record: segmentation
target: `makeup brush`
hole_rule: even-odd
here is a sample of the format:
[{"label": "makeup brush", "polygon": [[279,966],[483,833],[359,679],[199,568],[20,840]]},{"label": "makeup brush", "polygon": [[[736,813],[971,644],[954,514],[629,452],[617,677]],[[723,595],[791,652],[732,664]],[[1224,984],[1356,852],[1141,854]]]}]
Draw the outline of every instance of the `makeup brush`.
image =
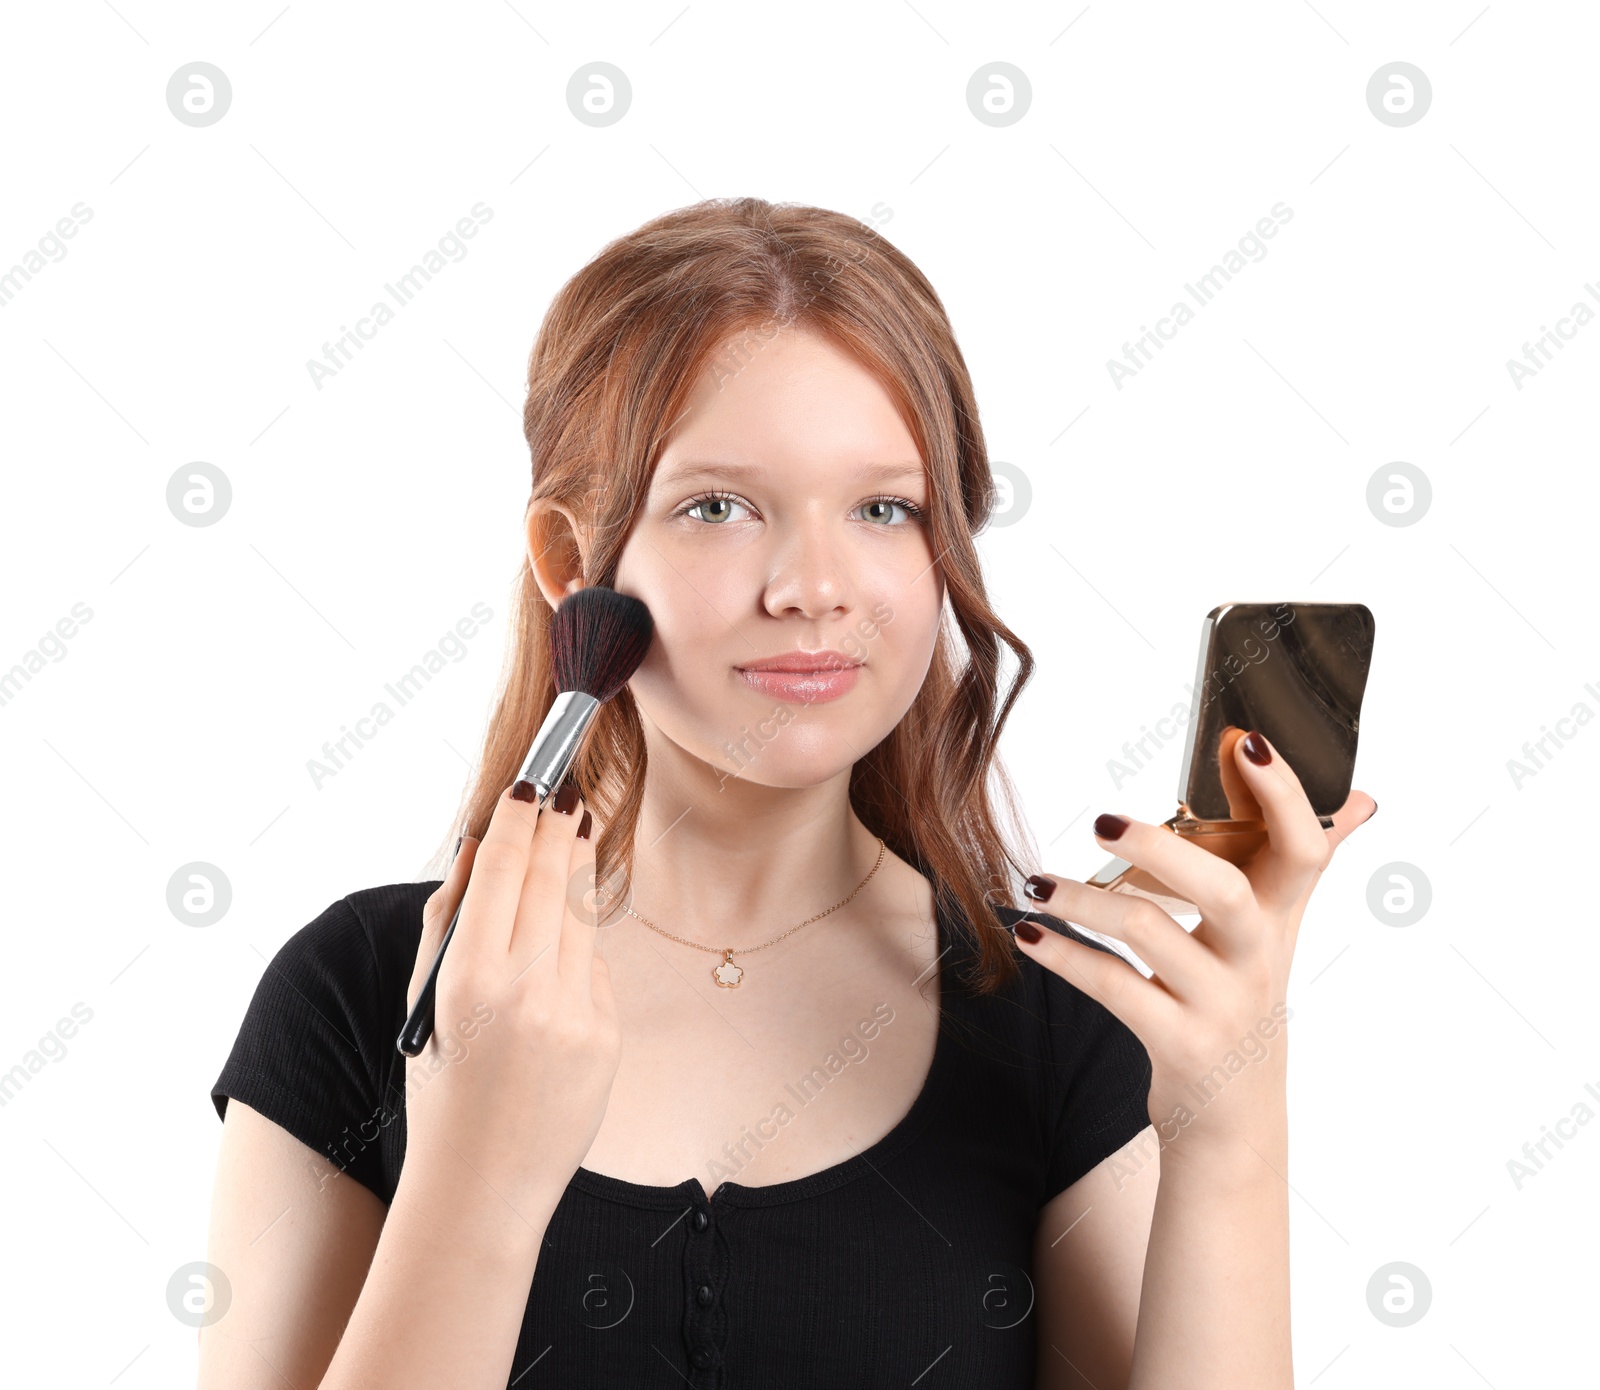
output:
[{"label": "makeup brush", "polygon": [[[550,630],[553,676],[559,692],[533,741],[511,794],[542,809],[563,780],[598,709],[621,690],[641,663],[653,636],[653,620],[644,602],[604,586],[587,586],[571,594],[555,609]],[[397,1039],[398,1051],[407,1056],[419,1055],[434,1030],[436,978],[460,916],[459,903],[417,999]]]}]

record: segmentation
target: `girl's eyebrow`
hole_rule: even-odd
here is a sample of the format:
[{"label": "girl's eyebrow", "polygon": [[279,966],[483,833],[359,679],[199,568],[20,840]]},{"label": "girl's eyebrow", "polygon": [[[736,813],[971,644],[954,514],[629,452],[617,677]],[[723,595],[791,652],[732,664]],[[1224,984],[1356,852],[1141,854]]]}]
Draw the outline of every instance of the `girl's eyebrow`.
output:
[{"label": "girl's eyebrow", "polygon": [[[736,479],[760,478],[766,471],[762,467],[747,464],[686,461],[673,464],[656,478],[659,486],[674,486],[700,478],[714,477]],[[854,475],[864,483],[919,479],[925,475],[921,464],[902,462],[880,462],[860,467]]]}]

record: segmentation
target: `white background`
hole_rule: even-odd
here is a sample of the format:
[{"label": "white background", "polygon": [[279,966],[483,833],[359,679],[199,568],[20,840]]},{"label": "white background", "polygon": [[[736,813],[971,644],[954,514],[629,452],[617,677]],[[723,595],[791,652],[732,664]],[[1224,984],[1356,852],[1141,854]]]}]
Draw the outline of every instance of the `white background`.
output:
[{"label": "white background", "polygon": [[[0,712],[11,958],[0,976],[0,1071],[18,1063],[77,1001],[94,1017],[0,1112],[7,1213],[5,1362],[48,1370],[53,1385],[189,1384],[196,1337],[165,1306],[172,1271],[203,1256],[218,1125],[208,1093],[266,961],[289,934],[356,888],[425,876],[471,767],[497,670],[529,474],[519,415],[525,359],[552,293],[606,241],[699,196],[754,194],[873,216],[939,288],[974,376],[992,457],[1028,476],[1032,505],[981,543],[996,606],[1041,663],[1002,745],[1048,870],[1080,877],[1099,866],[1092,814],[1171,815],[1179,745],[1117,790],[1106,763],[1185,693],[1202,615],[1226,599],[1361,600],[1378,618],[1356,781],[1382,809],[1336,856],[1304,925],[1290,1000],[1294,1337],[1301,1386],[1568,1384],[1590,1366],[1599,1124],[1588,1126],[1518,1191],[1506,1163],[1597,1086],[1594,913],[1586,887],[1600,728],[1591,723],[1518,789],[1506,762],[1600,684],[1591,587],[1598,326],[1588,325],[1519,390],[1505,364],[1598,284],[1594,63],[1600,24],[1588,5],[1277,3],[1227,6],[826,4],[800,8],[668,3],[593,11],[505,3],[450,7],[20,6],[9,13],[0,109],[8,132],[0,268],[20,261],[80,201],[93,215],[0,312],[6,469],[0,669],[10,669],[81,602],[93,617]],[[480,601],[495,615],[467,652],[319,791],[306,763]],[[305,366],[481,199],[494,213],[475,240],[320,391]],[[1280,201],[1293,219],[1155,359],[1118,389],[1105,365]],[[215,527],[180,526],[165,503],[169,477],[202,460],[232,480],[232,509]],[[215,927],[185,926],[166,906],[168,878],[197,859],[226,872],[234,902]],[[618,65],[633,84],[627,116],[593,129],[568,111],[567,80],[593,59]],[[1434,1301],[1421,1322],[1393,1329],[1368,1311],[1367,1280],[1391,1260],[1424,1270]],[[1368,110],[1368,78],[1398,59],[1428,74],[1433,101],[1421,121],[1394,128]],[[1398,460],[1428,476],[1434,500],[1413,526],[1384,525],[1366,505],[1368,478]],[[1368,879],[1395,860],[1426,875],[1433,905],[1415,926],[1392,928],[1367,908]],[[168,79],[199,59],[232,81],[226,118],[194,129],[168,112]],[[968,80],[997,59],[1028,75],[1027,115],[994,128],[968,110]]]}]

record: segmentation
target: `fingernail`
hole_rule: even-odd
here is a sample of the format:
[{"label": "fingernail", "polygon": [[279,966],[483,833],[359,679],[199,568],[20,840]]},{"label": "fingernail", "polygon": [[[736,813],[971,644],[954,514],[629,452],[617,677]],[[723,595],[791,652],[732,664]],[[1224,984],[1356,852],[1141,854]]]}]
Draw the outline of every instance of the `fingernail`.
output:
[{"label": "fingernail", "polygon": [[584,840],[589,840],[592,823],[592,816],[590,810],[586,808],[580,820],[576,833],[577,837]]},{"label": "fingernail", "polygon": [[538,802],[538,792],[535,785],[525,780],[519,780],[513,787],[511,793],[512,798],[522,802]]},{"label": "fingernail", "polygon": [[1127,818],[1116,814],[1107,813],[1097,816],[1094,826],[1094,832],[1097,837],[1111,841],[1117,840],[1124,832],[1130,823]]},{"label": "fingernail", "polygon": [[1027,896],[1034,901],[1042,903],[1049,900],[1055,888],[1053,881],[1041,875],[1033,875],[1028,878],[1024,885],[1024,891]]},{"label": "fingernail", "polygon": [[1017,923],[1014,930],[1016,936],[1028,944],[1037,944],[1042,938],[1042,933],[1039,927],[1031,921],[1024,919]]},{"label": "fingernail", "polygon": [[1370,820],[1376,814],[1378,807],[1376,802],[1374,802],[1373,808],[1367,819]]},{"label": "fingernail", "polygon": [[559,814],[570,815],[577,805],[579,798],[577,791],[570,783],[564,783],[558,791],[550,804]]},{"label": "fingernail", "polygon": [[1264,766],[1271,762],[1271,752],[1265,741],[1257,731],[1252,730],[1243,741],[1243,750],[1247,758],[1259,766]]},{"label": "fingernail", "polygon": [[464,834],[457,839],[451,858],[452,863],[459,854],[460,847],[465,837]]}]

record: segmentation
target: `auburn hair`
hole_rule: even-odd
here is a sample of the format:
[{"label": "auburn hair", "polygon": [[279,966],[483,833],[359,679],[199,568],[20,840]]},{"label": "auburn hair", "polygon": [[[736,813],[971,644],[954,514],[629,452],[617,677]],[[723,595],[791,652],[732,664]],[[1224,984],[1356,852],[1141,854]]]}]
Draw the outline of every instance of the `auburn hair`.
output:
[{"label": "auburn hair", "polygon": [[[660,451],[704,371],[734,374],[781,328],[803,326],[852,356],[882,382],[919,447],[930,481],[926,523],[948,597],[927,678],[897,727],[852,767],[849,796],[858,818],[930,881],[940,908],[974,926],[980,958],[968,982],[985,993],[1016,977],[1015,952],[990,905],[1014,906],[1013,886],[1025,871],[1012,850],[1023,834],[1012,785],[995,752],[1001,730],[1034,665],[1031,651],[990,608],[973,539],[991,517],[994,485],[970,377],[941,300],[913,261],[864,222],[833,210],[746,197],[710,199],[661,215],[606,245],[558,291],[531,351],[523,426],[533,465],[530,501],[553,498],[573,511],[588,539],[586,558],[559,514],[548,511],[534,536],[536,549],[564,548],[584,584],[612,585],[621,551],[645,503]],[[552,612],[526,559],[513,586],[508,645],[481,756],[451,833],[480,837],[555,698],[548,637]],[[646,748],[637,708],[627,687],[600,709],[568,776],[600,823],[595,874],[607,901],[626,900],[646,768]],[[998,695],[1003,643],[1014,655],[1018,669],[1002,700]],[[991,791],[1004,811],[1008,834],[1002,835]]]}]

